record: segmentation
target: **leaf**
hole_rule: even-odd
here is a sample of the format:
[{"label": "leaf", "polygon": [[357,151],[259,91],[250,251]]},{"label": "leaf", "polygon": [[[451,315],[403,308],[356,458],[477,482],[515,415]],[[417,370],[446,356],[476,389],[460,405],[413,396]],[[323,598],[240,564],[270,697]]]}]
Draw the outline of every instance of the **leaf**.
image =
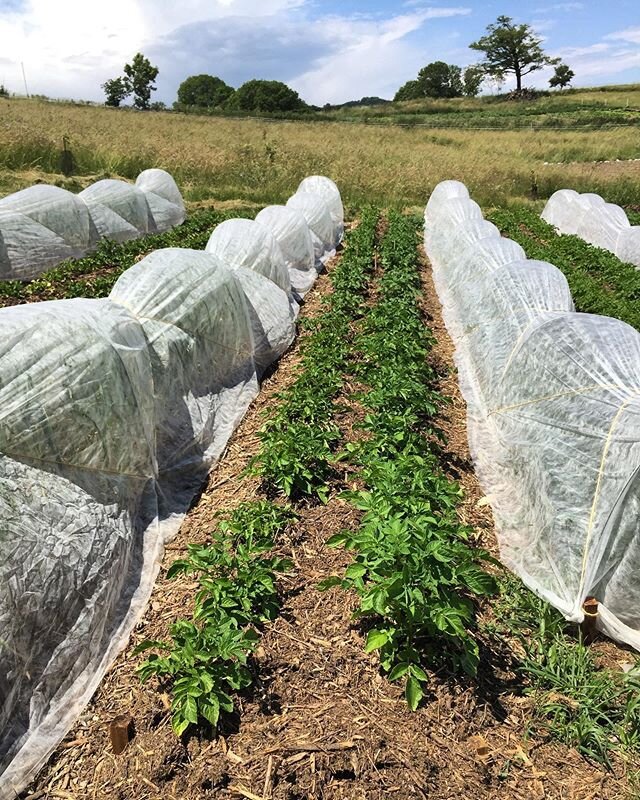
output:
[{"label": "leaf", "polygon": [[380,631],[376,629],[372,629],[368,634],[365,648],[365,652],[369,653],[384,646],[389,641],[389,637],[388,633],[384,631]]},{"label": "leaf", "polygon": [[424,694],[421,686],[418,680],[413,677],[409,677],[405,687],[405,696],[410,709],[415,712]]},{"label": "leaf", "polygon": [[493,576],[478,567],[472,567],[463,572],[461,576],[469,590],[475,594],[481,596],[493,594],[497,591],[497,587],[496,582]]},{"label": "leaf", "polygon": [[185,719],[194,724],[197,724],[198,718],[198,713],[197,706],[195,698],[188,694],[183,704],[182,709]]},{"label": "leaf", "polygon": [[410,665],[406,662],[401,662],[394,667],[388,676],[390,681],[395,681],[402,677],[406,674],[409,669]]},{"label": "leaf", "polygon": [[166,643],[160,641],[150,640],[144,640],[134,648],[133,655],[137,655],[150,649],[157,649],[166,650],[168,649]]},{"label": "leaf", "polygon": [[179,715],[174,715],[172,718],[172,727],[177,736],[181,736],[188,727],[190,723],[190,721]]},{"label": "leaf", "polygon": [[350,538],[352,535],[346,532],[342,532],[334,535],[329,538],[326,542],[326,546],[331,547],[337,547],[345,544]]},{"label": "leaf", "polygon": [[200,713],[213,727],[217,726],[219,718],[220,709],[220,705],[217,698],[215,696],[211,696],[206,702],[201,705]]},{"label": "leaf", "polygon": [[364,576],[367,572],[367,568],[363,565],[358,563],[350,564],[345,573],[346,577],[351,578],[360,578]]},{"label": "leaf", "polygon": [[449,606],[432,609],[431,618],[438,629],[446,633],[449,633],[463,637],[466,632],[461,622],[459,611]]},{"label": "leaf", "polygon": [[413,677],[424,683],[428,683],[429,679],[427,675],[423,669],[418,665],[414,663],[410,667],[410,671]]}]

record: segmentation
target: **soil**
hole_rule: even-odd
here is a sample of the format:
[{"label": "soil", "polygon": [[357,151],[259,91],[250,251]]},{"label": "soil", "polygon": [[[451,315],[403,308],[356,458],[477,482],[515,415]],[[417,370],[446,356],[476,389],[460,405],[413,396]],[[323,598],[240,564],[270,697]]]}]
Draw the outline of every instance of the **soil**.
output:
[{"label": "soil", "polygon": [[[519,696],[507,654],[485,651],[478,681],[457,680],[446,674],[433,674],[429,698],[415,714],[408,711],[399,687],[380,675],[376,656],[364,653],[364,633],[352,617],[356,599],[339,588],[320,593],[317,582],[342,570],[350,559],[343,551],[325,548],[330,535],[357,524],[357,512],[339,497],[338,485],[325,506],[303,506],[281,549],[294,561],[295,571],[282,582],[283,604],[280,616],[267,627],[255,657],[256,683],[239,701],[238,713],[223,722],[217,738],[198,733],[178,739],[170,729],[169,699],[158,684],[141,685],[133,670],[139,660],[130,651],[141,639],[164,636],[168,623],[190,611],[194,585],[188,578],[166,581],[165,570],[189,542],[205,540],[219,512],[261,495],[257,480],[241,473],[258,446],[256,434],[276,395],[294,379],[299,358],[299,342],[281,361],[237,431],[208,484],[167,552],[161,577],[131,643],[106,676],[91,703],[25,797],[76,800],[194,800],[201,798],[264,800],[371,800],[416,798],[494,800],[589,800],[632,797],[621,767],[611,774],[584,761],[576,752],[557,744],[525,738],[530,700]],[[438,341],[432,356],[444,390],[453,401],[443,409],[443,427],[448,437],[444,467],[463,487],[466,495],[459,514],[475,530],[478,543],[496,554],[498,550],[489,507],[481,503],[482,493],[474,475],[466,443],[465,408],[452,367],[453,348],[443,324],[427,261],[423,262],[424,314]],[[132,717],[136,733],[121,756],[112,754],[107,726],[120,713]],[[347,379],[340,426],[349,437],[360,409],[348,398],[354,386]],[[305,303],[302,316],[314,316],[329,285],[325,274]]]}]

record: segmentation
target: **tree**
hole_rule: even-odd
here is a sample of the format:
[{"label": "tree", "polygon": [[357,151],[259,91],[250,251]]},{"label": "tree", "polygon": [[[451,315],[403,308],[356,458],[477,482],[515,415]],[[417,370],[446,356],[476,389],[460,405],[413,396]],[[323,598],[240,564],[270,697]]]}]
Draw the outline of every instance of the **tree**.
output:
[{"label": "tree", "polygon": [[551,88],[558,88],[562,89],[569,85],[575,75],[575,74],[568,65],[562,63],[555,67],[554,74],[549,80],[549,84]]},{"label": "tree", "polygon": [[180,85],[177,95],[178,103],[182,106],[194,106],[204,108],[214,108],[223,105],[235,90],[218,77],[204,74],[187,77]]},{"label": "tree", "polygon": [[460,66],[451,65],[441,61],[437,61],[429,64],[420,70],[417,81],[420,87],[421,96],[435,98],[451,98],[461,96],[463,90]]},{"label": "tree", "polygon": [[131,90],[126,80],[121,77],[117,77],[106,81],[101,87],[104,91],[106,96],[105,105],[113,107],[119,107],[121,103],[131,92]]},{"label": "tree", "polygon": [[435,98],[449,98],[462,96],[463,91],[462,72],[461,67],[440,61],[436,61],[427,65],[420,70],[416,79],[408,81],[397,91],[393,101],[421,99],[426,97]]},{"label": "tree", "polygon": [[397,91],[394,97],[394,102],[404,101],[418,99],[421,97],[421,89],[418,80],[409,80]]},{"label": "tree", "polygon": [[134,96],[134,107],[141,109],[148,109],[151,95],[151,92],[156,90],[154,84],[159,72],[158,68],[152,65],[148,59],[141,53],[137,53],[130,64],[126,64],[124,68],[125,80]]},{"label": "tree", "polygon": [[475,64],[466,68],[463,73],[463,92],[466,97],[474,97],[478,95],[481,86],[484,79],[484,70]]},{"label": "tree", "polygon": [[512,18],[507,16],[499,16],[495,22],[487,27],[487,34],[468,46],[472,49],[485,53],[485,59],[481,66],[485,74],[502,80],[506,74],[514,74],[516,79],[516,91],[522,91],[522,77],[547,65],[559,64],[560,58],[551,58],[544,53],[541,46],[541,39],[537,38],[528,24],[514,25]]},{"label": "tree", "polygon": [[250,80],[237,89],[230,97],[226,104],[226,108],[246,111],[277,112],[302,110],[308,107],[300,98],[298,93],[280,81]]}]

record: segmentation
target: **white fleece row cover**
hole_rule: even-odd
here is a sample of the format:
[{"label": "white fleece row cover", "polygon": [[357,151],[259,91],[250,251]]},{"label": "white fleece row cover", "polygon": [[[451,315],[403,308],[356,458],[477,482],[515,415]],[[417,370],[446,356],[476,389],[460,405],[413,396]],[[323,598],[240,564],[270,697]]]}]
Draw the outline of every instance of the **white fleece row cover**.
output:
[{"label": "white fleece row cover", "polygon": [[580,194],[573,190],[565,189],[556,192],[550,197],[541,215],[544,220],[556,228],[560,233],[576,235],[591,244],[614,253],[620,260],[640,268],[640,226],[631,226],[624,209],[614,204],[606,202],[601,196],[591,193]]},{"label": "white fleece row cover", "polygon": [[[176,534],[190,504],[259,389],[260,375],[293,343],[298,306],[288,270],[297,251],[296,235],[282,240],[292,248],[284,253],[278,241],[284,207],[271,221],[229,220],[215,228],[205,251],[172,248],[155,251],[123,273],[106,300],[75,299],[16,306],[0,310],[0,800],[15,798],[27,785],[83,709],[144,611],[161,563],[165,543]],[[311,194],[315,237],[328,236],[317,264],[336,248],[337,228],[328,226],[326,206]],[[308,270],[316,276],[311,232],[303,218],[295,230],[309,248]]]},{"label": "white fleece row cover", "polygon": [[185,218],[185,207],[179,189],[170,174],[160,169],[149,169],[138,175],[135,185],[119,180],[101,180],[76,195],[64,189],[48,185],[36,185],[0,199],[0,280],[31,280],[66,259],[81,257],[94,250],[101,238],[122,242],[150,234],[163,232],[183,222]]},{"label": "white fleece row cover", "polygon": [[576,623],[583,619],[583,601],[593,595],[600,601],[599,627],[608,635],[640,650],[640,339],[637,330],[617,319],[575,312],[566,279],[554,265],[527,259],[522,249],[486,220],[462,183],[446,181],[436,186],[425,211],[425,249],[430,259],[446,325],[454,342],[460,387],[467,404],[469,446],[478,478],[492,505],[503,561],[532,589]]}]

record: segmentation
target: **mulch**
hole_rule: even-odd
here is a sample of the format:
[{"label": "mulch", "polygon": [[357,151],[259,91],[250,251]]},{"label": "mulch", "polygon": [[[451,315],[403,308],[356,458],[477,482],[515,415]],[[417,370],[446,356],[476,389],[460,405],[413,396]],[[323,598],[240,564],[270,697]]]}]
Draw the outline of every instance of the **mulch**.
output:
[{"label": "mulch", "polygon": [[[338,587],[321,593],[316,586],[321,579],[339,573],[350,562],[347,553],[325,547],[328,536],[358,524],[358,513],[334,491],[327,504],[299,507],[300,519],[286,534],[280,548],[293,561],[295,569],[282,582],[283,605],[280,616],[266,627],[254,659],[255,683],[239,700],[237,712],[224,720],[216,737],[197,732],[178,739],[170,728],[169,698],[158,684],[141,685],[134,671],[141,658],[131,656],[131,648],[143,639],[162,637],[171,621],[190,612],[195,584],[187,578],[166,581],[165,570],[189,542],[205,540],[220,512],[261,495],[257,479],[242,474],[248,460],[258,449],[257,432],[277,394],[294,380],[299,359],[299,341],[280,363],[234,435],[216,470],[167,553],[163,570],[146,613],[137,628],[129,649],[117,660],[79,720],[26,796],[31,800],[42,798],[113,800],[195,800],[201,798],[264,800],[370,800],[419,798],[493,800],[588,800],[631,797],[622,768],[611,774],[586,762],[574,751],[554,743],[530,739],[525,736],[530,700],[519,696],[509,664],[500,654],[486,653],[478,681],[459,680],[448,674],[433,674],[429,698],[415,714],[407,710],[400,685],[392,684],[380,674],[376,656],[364,653],[365,632],[353,617],[356,599]],[[464,487],[465,499],[460,510],[461,518],[474,528],[480,545],[497,554],[493,522],[472,469],[466,442],[465,406],[452,371],[452,346],[442,321],[429,267],[424,263],[424,313],[438,340],[432,357],[444,390],[453,401],[443,409],[443,427],[448,437],[444,468]],[[131,715],[136,733],[121,756],[111,753],[107,726],[119,714]],[[361,410],[350,396],[355,386],[347,379],[339,427],[350,437]],[[329,285],[324,274],[305,303],[302,316],[314,316]]]}]

